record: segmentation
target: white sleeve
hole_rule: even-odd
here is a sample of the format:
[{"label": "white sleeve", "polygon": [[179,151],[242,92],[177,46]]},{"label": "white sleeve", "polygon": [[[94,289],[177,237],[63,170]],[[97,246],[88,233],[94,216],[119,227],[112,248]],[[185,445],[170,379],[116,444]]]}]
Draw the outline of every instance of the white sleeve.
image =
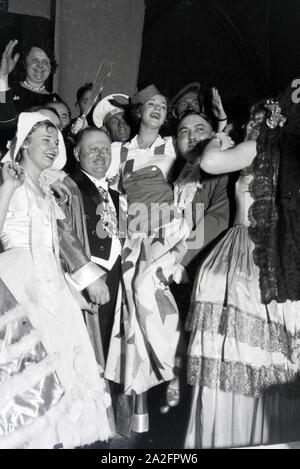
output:
[{"label": "white sleeve", "polygon": [[121,147],[122,143],[120,142],[113,142],[111,146],[111,163],[106,173],[106,177],[108,178],[112,178],[119,174],[120,169],[121,157],[120,158],[121,151]]},{"label": "white sleeve", "polygon": [[177,156],[176,153],[175,148],[174,141],[173,137],[165,137],[166,145],[166,149],[165,151],[169,158],[175,160]]},{"label": "white sleeve", "polygon": [[8,81],[7,76],[6,78],[2,77],[0,77],[0,90],[1,92],[5,92],[9,90]]},{"label": "white sleeve", "polygon": [[109,185],[110,188],[119,192],[120,167],[121,163],[121,149],[122,143],[120,142],[114,142],[111,146],[111,163],[106,173],[106,178],[110,180]]},{"label": "white sleeve", "polygon": [[104,281],[107,275],[105,271],[101,267],[97,265],[93,262],[89,262],[81,267],[71,274],[65,273],[65,276],[67,280],[76,290],[81,291],[98,279],[102,277]]}]

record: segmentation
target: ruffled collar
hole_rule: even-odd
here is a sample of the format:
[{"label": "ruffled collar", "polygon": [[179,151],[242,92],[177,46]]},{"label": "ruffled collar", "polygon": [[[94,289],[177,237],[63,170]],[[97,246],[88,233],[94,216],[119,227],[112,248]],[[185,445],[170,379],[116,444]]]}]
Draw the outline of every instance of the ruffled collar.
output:
[{"label": "ruffled collar", "polygon": [[202,188],[201,179],[201,172],[200,168],[199,163],[186,163],[179,176],[174,184],[174,205],[180,209],[185,209],[193,200],[195,196],[197,190]]},{"label": "ruffled collar", "polygon": [[[52,193],[51,187],[50,186],[45,175],[44,176],[43,171],[39,177],[38,184],[46,198],[49,198]],[[41,196],[41,195],[33,181],[27,172],[25,170],[25,180],[28,185],[36,192]]]}]

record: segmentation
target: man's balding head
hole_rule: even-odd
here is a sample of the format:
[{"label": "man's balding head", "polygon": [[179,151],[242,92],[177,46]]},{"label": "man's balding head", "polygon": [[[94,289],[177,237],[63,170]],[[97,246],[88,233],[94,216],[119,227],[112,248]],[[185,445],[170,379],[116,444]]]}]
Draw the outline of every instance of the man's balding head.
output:
[{"label": "man's balding head", "polygon": [[111,163],[111,144],[109,138],[105,132],[93,127],[89,127],[78,133],[76,140],[76,145],[74,151],[75,158],[79,163],[81,169],[93,177],[99,180],[105,177],[107,171]]}]

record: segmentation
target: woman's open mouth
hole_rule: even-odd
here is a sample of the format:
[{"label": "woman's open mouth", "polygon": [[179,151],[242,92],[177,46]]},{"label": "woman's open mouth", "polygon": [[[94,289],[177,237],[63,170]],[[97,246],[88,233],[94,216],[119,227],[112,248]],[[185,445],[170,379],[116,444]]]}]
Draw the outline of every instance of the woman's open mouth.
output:
[{"label": "woman's open mouth", "polygon": [[56,152],[48,152],[50,153],[45,153],[45,156],[53,162],[57,155]]},{"label": "woman's open mouth", "polygon": [[160,120],[161,116],[160,113],[156,112],[152,112],[150,115],[151,118],[158,120]]},{"label": "woman's open mouth", "polygon": [[34,76],[38,79],[42,79],[46,77],[47,71],[43,70],[43,71],[38,70],[34,70]]}]

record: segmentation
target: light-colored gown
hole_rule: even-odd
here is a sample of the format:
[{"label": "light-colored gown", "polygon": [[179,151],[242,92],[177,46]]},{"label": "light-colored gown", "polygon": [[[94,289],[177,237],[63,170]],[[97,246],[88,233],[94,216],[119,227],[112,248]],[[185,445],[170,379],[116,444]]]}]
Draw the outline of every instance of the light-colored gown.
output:
[{"label": "light-colored gown", "polygon": [[58,255],[58,239],[56,219],[64,216],[46,184],[42,185],[46,197],[40,195],[27,175],[24,184],[16,190],[11,200],[1,236],[4,251],[0,256],[0,281],[1,285],[0,318],[0,448],[50,448],[61,443],[65,449],[107,439],[111,434],[106,410],[110,405],[110,397],[105,391],[104,379],[100,375],[94,354],[83,319],[81,311],[64,276]]},{"label": "light-colored gown", "polygon": [[300,388],[297,380],[299,373],[300,303],[288,301],[281,305],[273,301],[267,305],[260,303],[259,270],[254,263],[252,255],[254,245],[249,236],[248,228],[250,224],[252,199],[249,189],[253,176],[251,168],[243,171],[236,184],[237,213],[234,226],[212,251],[201,267],[196,278],[187,328],[191,333],[188,355],[188,383],[193,385],[192,400],[185,446],[189,448],[211,448],[255,445],[300,440]]}]

